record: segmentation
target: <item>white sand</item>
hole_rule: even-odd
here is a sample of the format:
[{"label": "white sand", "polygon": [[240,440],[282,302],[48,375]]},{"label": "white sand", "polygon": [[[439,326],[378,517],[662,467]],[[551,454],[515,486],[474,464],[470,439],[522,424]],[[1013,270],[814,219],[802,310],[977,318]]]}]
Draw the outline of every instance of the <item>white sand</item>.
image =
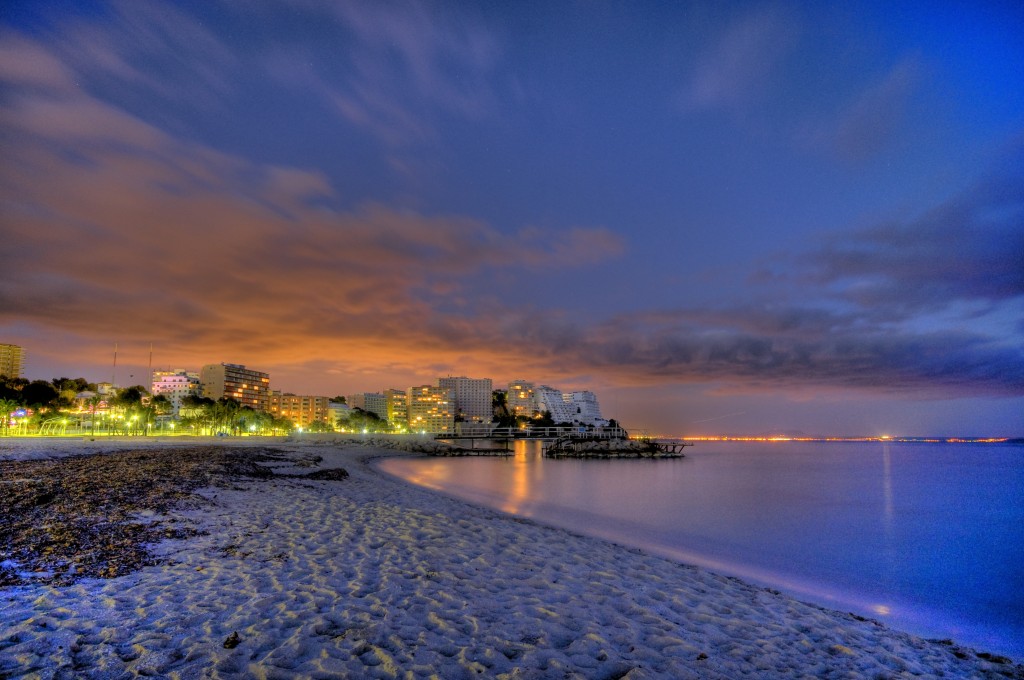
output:
[{"label": "white sand", "polygon": [[[1024,677],[1024,667],[989,662],[962,648],[930,642],[705,571],[595,539],[505,516],[387,478],[368,467],[367,459],[382,452],[366,448],[273,443],[275,447],[324,456],[321,468],[345,467],[352,475],[345,481],[241,480],[235,489],[203,492],[212,502],[205,510],[184,512],[211,534],[162,544],[158,550],[169,561],[117,579],[84,581],[69,587],[28,586],[0,589],[0,678],[115,678],[145,675],[173,678],[240,677],[293,678],[729,678]],[[54,449],[0,440],[0,458],[25,458],[53,454]],[[61,447],[61,453],[114,449],[108,441]],[[222,644],[235,631],[241,640],[233,650]]]}]

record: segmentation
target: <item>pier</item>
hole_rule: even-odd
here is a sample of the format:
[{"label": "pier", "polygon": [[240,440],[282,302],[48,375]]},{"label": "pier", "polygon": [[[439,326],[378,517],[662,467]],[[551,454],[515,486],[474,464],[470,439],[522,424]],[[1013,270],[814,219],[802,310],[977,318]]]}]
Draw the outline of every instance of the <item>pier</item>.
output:
[{"label": "pier", "polygon": [[557,439],[544,449],[544,457],[559,458],[677,458],[684,457],[683,449],[693,444],[682,442],[661,442],[648,438],[631,439],[627,438],[595,437],[571,434]]},{"label": "pier", "polygon": [[543,450],[546,457],[612,458],[617,457],[652,458],[675,458],[684,456],[683,449],[694,444],[685,442],[662,442],[643,436],[632,438],[627,430],[621,427],[590,428],[577,426],[543,427],[495,427],[489,424],[461,424],[455,434],[438,434],[434,438],[465,447],[467,441],[470,449],[476,448],[476,442],[480,440],[503,443],[506,451],[510,451],[510,444],[517,440],[539,440],[544,442]]}]

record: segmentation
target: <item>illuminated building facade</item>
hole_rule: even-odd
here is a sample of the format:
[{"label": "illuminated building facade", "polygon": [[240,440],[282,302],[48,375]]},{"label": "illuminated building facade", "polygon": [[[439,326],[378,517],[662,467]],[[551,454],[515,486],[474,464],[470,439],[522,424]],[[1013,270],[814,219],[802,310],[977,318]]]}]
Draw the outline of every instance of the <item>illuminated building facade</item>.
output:
[{"label": "illuminated building facade", "polygon": [[6,376],[10,378],[21,378],[24,371],[26,352],[22,347],[11,344],[0,344],[0,375]]},{"label": "illuminated building facade", "polygon": [[533,383],[522,380],[516,380],[508,384],[506,403],[510,414],[516,416],[532,416],[538,409],[535,393],[535,389]]},{"label": "illuminated building facade", "polygon": [[406,392],[407,400],[408,421],[410,429],[416,432],[439,433],[454,433],[454,414],[451,393],[449,389],[431,385],[423,385],[409,388]]},{"label": "illuminated building facade", "polygon": [[269,412],[273,415],[290,419],[296,426],[306,427],[317,421],[324,421],[333,426],[336,423],[329,410],[330,402],[328,397],[322,396],[295,395],[278,391],[271,391],[269,399]]},{"label": "illuminated building facade", "polygon": [[493,416],[492,399],[493,384],[491,378],[476,379],[465,377],[449,377],[438,379],[439,388],[448,388],[451,392],[454,412],[456,416],[467,422],[491,422]]},{"label": "illuminated building facade", "polygon": [[407,395],[405,391],[397,389],[386,389],[384,392],[386,403],[386,419],[392,427],[404,427],[408,425],[408,406]]},{"label": "illuminated building facade", "polygon": [[227,397],[235,400],[244,406],[260,411],[268,411],[270,402],[269,374],[248,369],[243,365],[223,363],[203,366],[200,372],[200,379],[203,396],[215,400]]},{"label": "illuminated building facade", "polygon": [[152,396],[163,395],[171,402],[173,415],[178,415],[181,408],[182,400],[187,396],[198,396],[201,392],[201,385],[199,373],[186,371],[182,369],[177,369],[173,371],[153,371],[151,386],[151,392]]}]

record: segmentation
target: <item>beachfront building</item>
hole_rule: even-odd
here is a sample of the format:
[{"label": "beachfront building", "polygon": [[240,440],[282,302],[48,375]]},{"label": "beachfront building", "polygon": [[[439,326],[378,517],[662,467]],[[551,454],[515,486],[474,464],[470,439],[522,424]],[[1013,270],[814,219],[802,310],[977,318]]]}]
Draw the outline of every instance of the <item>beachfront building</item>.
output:
[{"label": "beachfront building", "polygon": [[352,408],[365,409],[366,403],[366,393],[356,393],[358,394],[346,395],[346,403]]},{"label": "beachfront building", "polygon": [[153,371],[151,386],[151,392],[152,396],[164,395],[172,405],[172,412],[175,416],[179,415],[182,401],[187,396],[198,396],[201,392],[200,373],[187,371],[183,369],[176,369],[172,371]]},{"label": "beachfront building", "polygon": [[575,412],[573,422],[578,422],[588,425],[605,425],[607,423],[601,414],[600,407],[596,395],[590,391],[576,391],[562,396]]},{"label": "beachfront building", "polygon": [[329,401],[327,407],[327,422],[333,427],[337,426],[339,419],[346,419],[352,414],[353,410],[351,406],[344,402]]},{"label": "beachfront building", "polygon": [[0,344],[0,375],[12,378],[17,378],[22,377],[26,358],[26,351],[20,346],[9,344]]},{"label": "beachfront building", "polygon": [[491,378],[476,379],[465,377],[438,378],[438,386],[443,389],[449,389],[452,395],[453,409],[457,419],[467,422],[480,422],[487,423],[491,422],[493,416],[492,399],[493,384]]},{"label": "beachfront building", "polygon": [[363,410],[373,413],[382,419],[387,419],[387,406],[385,393],[364,393],[364,403]]},{"label": "beachfront building", "polygon": [[408,388],[406,392],[408,419],[410,429],[415,432],[438,433],[454,433],[454,412],[452,406],[451,389],[430,385],[422,385]]},{"label": "beachfront building", "polygon": [[596,395],[589,391],[579,391],[568,393],[564,393],[557,389],[547,386],[536,387],[535,393],[539,412],[548,411],[555,423],[568,423],[586,425],[603,425],[607,422],[602,418],[598,401]]},{"label": "beachfront building", "polygon": [[383,391],[386,402],[386,419],[392,428],[404,428],[408,426],[408,404],[406,391],[397,389],[387,389]]},{"label": "beachfront building", "polygon": [[546,385],[542,385],[535,388],[535,395],[537,411],[550,413],[552,420],[556,423],[572,423],[573,419],[574,411],[563,397],[563,393],[559,390]]},{"label": "beachfront building", "polygon": [[307,427],[311,424],[318,421],[327,422],[333,426],[336,421],[332,419],[329,407],[329,398],[325,396],[298,395],[276,391],[271,391],[269,397],[269,412],[275,416],[286,418],[298,427]]},{"label": "beachfront building", "polygon": [[258,411],[268,411],[270,397],[269,374],[249,369],[239,364],[221,363],[203,366],[200,372],[200,378],[202,389],[202,396],[216,400],[223,398],[231,398],[243,405]]},{"label": "beachfront building", "polygon": [[532,417],[535,411],[539,410],[536,398],[534,384],[524,380],[515,380],[508,384],[506,403],[510,414],[514,416],[523,416]]}]

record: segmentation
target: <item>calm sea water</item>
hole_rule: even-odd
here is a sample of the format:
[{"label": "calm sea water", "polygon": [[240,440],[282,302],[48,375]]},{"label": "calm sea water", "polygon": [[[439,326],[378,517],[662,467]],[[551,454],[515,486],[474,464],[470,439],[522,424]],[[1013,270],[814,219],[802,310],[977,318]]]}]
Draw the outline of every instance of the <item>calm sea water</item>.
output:
[{"label": "calm sea water", "polygon": [[1024,660],[1024,446],[995,444],[869,443],[698,443],[684,459],[653,461],[544,460],[537,442],[517,442],[516,454],[508,458],[385,459],[380,466],[385,472],[465,500],[629,545],[780,589],[806,600],[876,618],[894,626],[929,637],[950,637],[961,643]]}]

